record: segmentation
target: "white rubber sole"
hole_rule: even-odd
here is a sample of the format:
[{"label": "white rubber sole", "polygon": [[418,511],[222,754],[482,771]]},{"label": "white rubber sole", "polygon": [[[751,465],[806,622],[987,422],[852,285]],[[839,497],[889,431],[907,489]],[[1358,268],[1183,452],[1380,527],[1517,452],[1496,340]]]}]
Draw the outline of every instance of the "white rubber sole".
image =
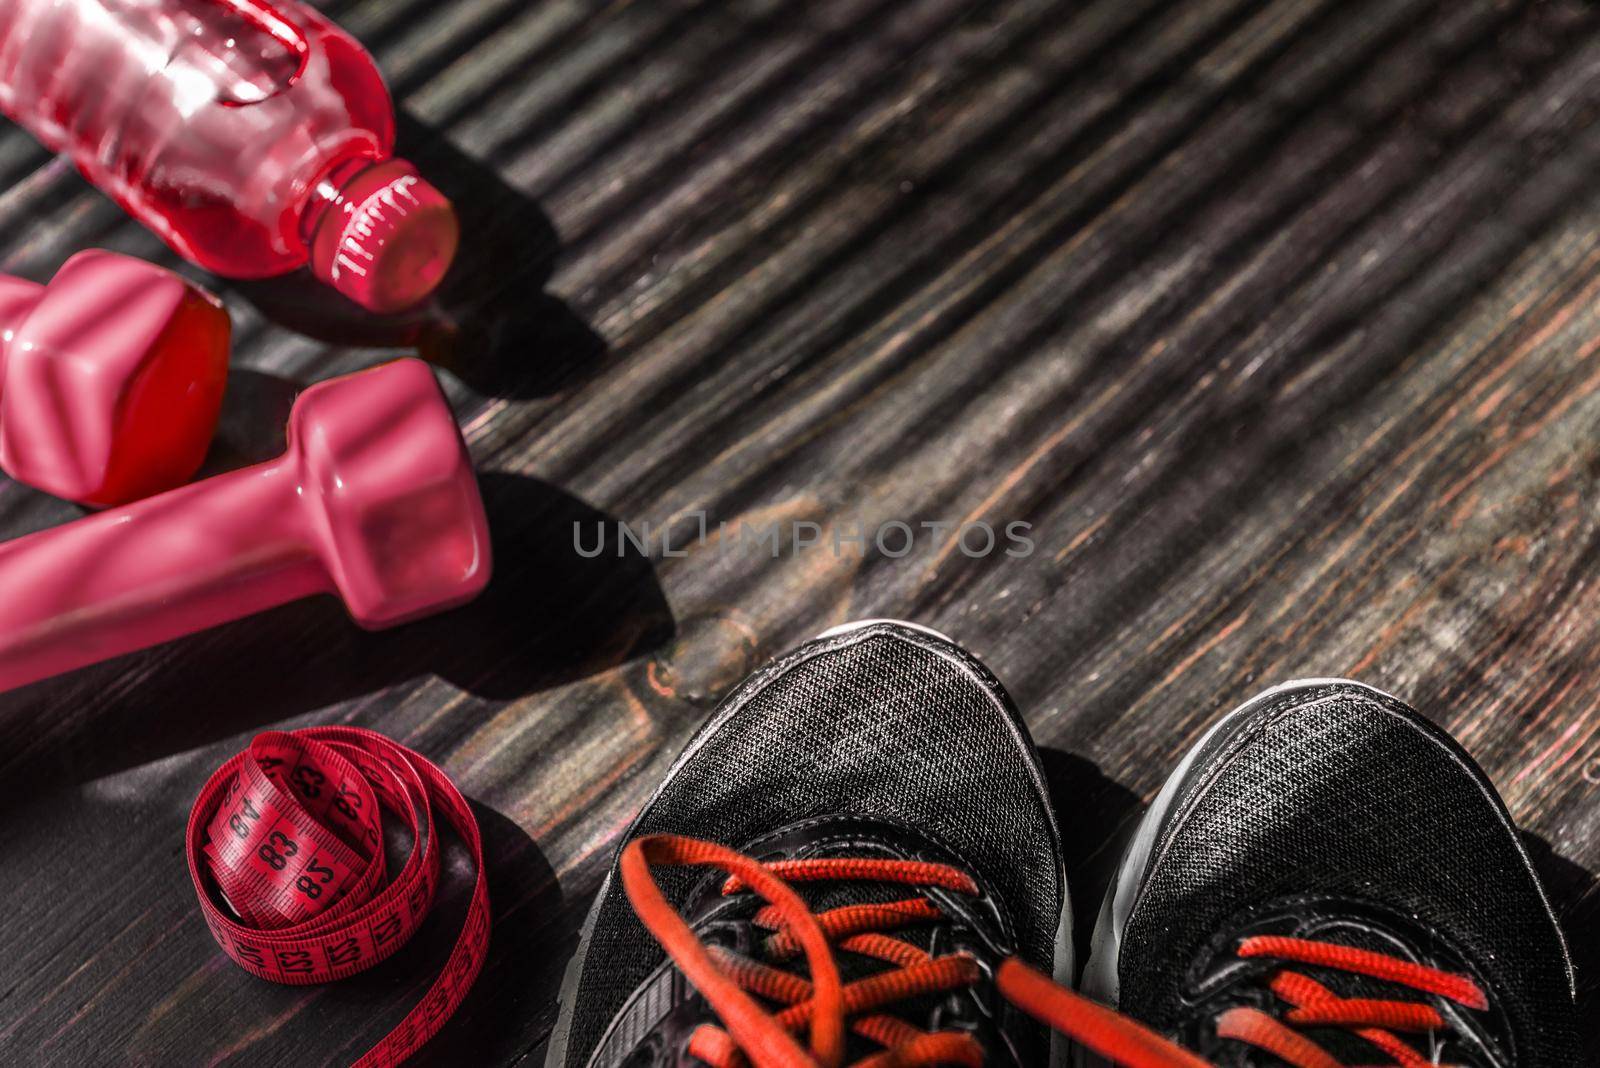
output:
[{"label": "white rubber sole", "polygon": [[954,645],[958,644],[948,636],[928,626],[904,620],[886,617],[880,617],[851,621],[828,629],[816,636],[815,640],[826,639],[861,630],[878,624],[887,624],[922,633],[939,639]]},{"label": "white rubber sole", "polygon": [[1090,952],[1079,987],[1081,994],[1114,1008],[1119,1004],[1119,965],[1123,933],[1141,891],[1151,854],[1170,816],[1171,809],[1198,756],[1215,736],[1290,692],[1336,685],[1364,691],[1388,700],[1397,699],[1373,687],[1347,679],[1330,677],[1292,680],[1261,692],[1228,713],[1205,732],[1173,770],[1140,822],[1102,905],[1091,941]]}]

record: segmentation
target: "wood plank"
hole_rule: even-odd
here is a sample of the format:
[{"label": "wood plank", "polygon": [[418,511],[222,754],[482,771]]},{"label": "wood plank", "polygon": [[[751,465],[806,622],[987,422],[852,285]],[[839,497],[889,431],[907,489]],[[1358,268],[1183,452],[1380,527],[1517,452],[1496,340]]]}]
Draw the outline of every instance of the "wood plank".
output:
[{"label": "wood plank", "polygon": [[[372,46],[400,98],[402,147],[463,207],[467,252],[420,344],[436,360],[480,470],[496,539],[497,579],[476,605],[386,634],[359,633],[333,602],[300,604],[1,697],[0,1047],[14,1063],[347,1063],[394,1024],[425,989],[459,921],[463,878],[413,946],[367,976],[298,990],[250,980],[218,954],[194,907],[179,848],[188,805],[208,772],[262,728],[350,722],[380,730],[441,762],[474,801],[488,839],[495,932],[485,977],[420,1063],[541,1064],[562,968],[617,836],[703,714],[752,666],[828,625],[857,616],[915,617],[972,645],[1010,686],[1045,750],[1080,908],[1092,909],[1122,835],[1177,756],[1223,711],[1267,684],[1306,674],[1353,674],[1409,699],[1461,737],[1503,790],[1545,873],[1579,962],[1587,1020],[1600,1019],[1600,595],[1594,498],[1600,473],[1600,197],[1600,16],[1579,0],[1187,0],[995,0],[614,3],[360,0],[325,6]],[[421,323],[350,320],[299,283],[213,283],[234,313],[239,341],[215,472],[274,454],[295,389],[412,348]],[[75,248],[100,244],[177,265],[169,252],[16,130],[0,130],[0,267],[42,280]],[[814,547],[773,558],[720,535],[685,551],[578,558],[572,531],[623,521],[688,541],[702,513],[711,526],[813,522],[824,543],[894,521],[1031,523],[1032,555],[967,557],[950,534],[920,533],[909,556]],[[77,509],[0,481],[0,535],[15,536],[72,519]]]}]

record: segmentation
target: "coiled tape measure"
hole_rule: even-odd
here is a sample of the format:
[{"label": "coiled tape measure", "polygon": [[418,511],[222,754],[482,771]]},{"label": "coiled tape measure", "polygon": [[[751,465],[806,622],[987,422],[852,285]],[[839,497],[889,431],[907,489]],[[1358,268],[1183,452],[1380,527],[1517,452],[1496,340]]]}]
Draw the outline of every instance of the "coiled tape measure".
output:
[{"label": "coiled tape measure", "polygon": [[[369,730],[341,727],[316,727],[289,732],[265,732],[211,775],[192,808],[186,834],[187,861],[207,925],[220,946],[243,970],[268,981],[301,986],[341,979],[376,965],[407,943],[432,905],[442,865],[434,813],[448,822],[468,847],[477,873],[463,928],[440,976],[401,1023],[357,1062],[360,1068],[397,1065],[436,1033],[455,1011],[481,969],[489,937],[490,915],[479,828],[464,798],[439,767],[413,751]],[[388,880],[380,808],[389,809],[412,835],[412,849],[393,879]]]}]

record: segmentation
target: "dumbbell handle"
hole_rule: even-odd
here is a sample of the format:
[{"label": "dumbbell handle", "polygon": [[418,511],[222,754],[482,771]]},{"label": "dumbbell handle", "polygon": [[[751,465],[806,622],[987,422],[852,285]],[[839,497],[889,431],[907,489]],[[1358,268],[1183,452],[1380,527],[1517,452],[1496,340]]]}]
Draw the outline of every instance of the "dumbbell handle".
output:
[{"label": "dumbbell handle", "polygon": [[335,587],[318,551],[314,526],[315,504],[307,500],[298,458],[291,452],[277,459],[0,544],[0,691],[185,635]]}]

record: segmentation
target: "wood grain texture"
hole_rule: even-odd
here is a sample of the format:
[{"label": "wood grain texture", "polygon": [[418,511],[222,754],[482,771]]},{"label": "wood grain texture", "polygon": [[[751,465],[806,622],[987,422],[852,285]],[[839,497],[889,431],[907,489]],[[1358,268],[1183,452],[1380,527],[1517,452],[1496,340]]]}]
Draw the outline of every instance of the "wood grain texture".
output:
[{"label": "wood grain texture", "polygon": [[[274,454],[294,389],[419,346],[437,362],[483,477],[499,561],[492,590],[470,608],[386,634],[358,633],[334,603],[305,603],[0,697],[0,1058],[9,1064],[342,1064],[366,1049],[422,994],[459,922],[461,897],[446,900],[417,943],[371,974],[331,987],[289,990],[250,980],[217,952],[191,901],[179,845],[189,803],[208,772],[263,727],[350,722],[383,731],[443,764],[478,807],[490,856],[495,932],[484,978],[420,1064],[540,1065],[561,971],[618,834],[705,711],[752,665],[827,626],[859,615],[914,617],[971,645],[1010,686],[1046,752],[1081,907],[1090,909],[1136,810],[1208,723],[1264,685],[1301,675],[1352,674],[1405,697],[1454,731],[1498,782],[1544,870],[1582,970],[1587,1020],[1600,1016],[1600,450],[1600,13],[1579,0],[1124,0],[615,2],[360,0],[327,7],[374,50],[402,105],[402,146],[463,209],[466,256],[427,319],[352,319],[299,281],[220,284],[239,332],[225,426],[211,471]],[[0,131],[2,267],[43,280],[75,248],[100,244],[176,264],[157,242],[15,129]],[[763,556],[716,538],[690,548],[578,558],[572,526],[625,521],[688,539],[700,512],[713,523],[814,523],[824,541],[891,521],[1031,522],[1034,554],[969,558],[949,535],[922,534],[907,557],[823,547]],[[0,483],[0,531],[9,537],[71,519],[75,508]]]}]

